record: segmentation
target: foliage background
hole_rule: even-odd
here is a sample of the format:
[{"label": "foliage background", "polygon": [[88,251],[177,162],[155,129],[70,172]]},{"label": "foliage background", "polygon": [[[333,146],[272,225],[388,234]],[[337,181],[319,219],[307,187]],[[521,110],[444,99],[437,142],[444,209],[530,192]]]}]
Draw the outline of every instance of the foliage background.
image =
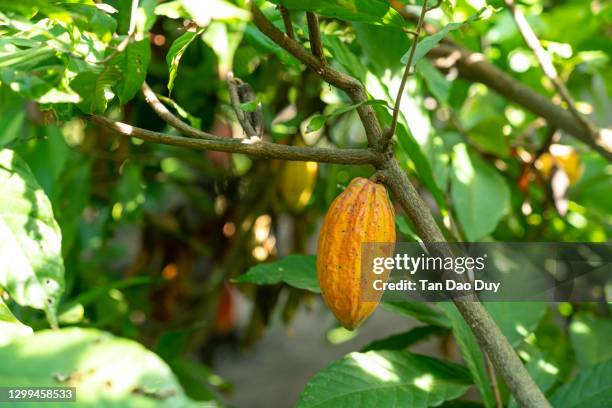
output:
[{"label": "foliage background", "polygon": [[[170,108],[194,127],[227,137],[244,137],[230,105],[225,77],[229,71],[252,86],[263,109],[267,139],[291,145],[301,133],[307,146],[365,147],[367,141],[353,106],[344,94],[324,83],[256,29],[243,1],[139,1],[132,40],[122,52],[113,52],[130,31],[130,1],[0,2],[0,217],[0,253],[2,257],[0,315],[0,385],[74,384],[83,390],[83,404],[136,405],[224,403],[233,387],[210,370],[218,347],[251,348],[274,321],[291,327],[293,317],[319,303],[311,256],[316,233],[325,210],[353,177],[372,175],[371,167],[320,164],[312,195],[303,209],[293,210],[282,193],[281,178],[289,171],[283,162],[217,152],[205,152],[133,140],[88,123],[84,115],[97,113],[146,129],[179,134],[153,113],[138,91],[144,79]],[[402,104],[395,153],[451,237],[460,240],[607,242],[612,232],[611,165],[599,154],[561,132],[542,156],[534,156],[554,132],[532,113],[479,84],[458,77],[455,69],[436,67],[434,60],[419,59]],[[595,407],[611,401],[610,307],[604,295],[600,304],[579,304],[490,306],[492,313],[538,383],[557,406],[574,406],[591,398]],[[494,406],[485,361],[467,327],[452,308],[408,304],[388,307],[421,325],[378,347],[387,351],[349,355],[310,381],[298,404],[343,391],[340,383],[324,391],[325,379],[349,369],[376,367],[383,360],[394,366],[418,367],[416,372],[395,372],[405,382],[429,374],[452,380],[438,383],[423,406],[462,396],[472,382],[480,392],[467,397]],[[282,2],[291,10],[297,39],[306,45],[308,36],[303,8],[316,11],[322,16],[322,37],[329,63],[364,82],[381,120],[387,123],[403,69],[401,59],[411,43],[401,27],[412,27],[384,1]],[[612,6],[605,1],[529,0],[521,5],[582,112],[601,128],[610,127]],[[500,1],[448,0],[428,14],[428,22],[438,28],[479,15],[447,35],[538,92],[555,100],[555,93]],[[426,357],[396,351],[431,336],[438,342],[460,348],[465,368],[450,364],[444,371]],[[403,240],[415,240],[410,221],[399,212],[396,221]],[[100,392],[101,376],[82,374],[92,367],[111,371],[113,382]],[[275,25],[282,26],[280,15],[270,3],[259,2]],[[419,388],[394,388],[419,400]],[[501,399],[511,407],[514,403],[501,383]],[[371,398],[389,398],[379,386]],[[267,283],[261,286],[231,282],[239,275],[242,282]],[[440,347],[436,358],[454,358]],[[340,340],[349,334],[330,326]],[[359,381],[378,381],[364,372]],[[61,331],[48,331],[49,324],[59,324]],[[274,275],[280,266],[291,273]]]}]

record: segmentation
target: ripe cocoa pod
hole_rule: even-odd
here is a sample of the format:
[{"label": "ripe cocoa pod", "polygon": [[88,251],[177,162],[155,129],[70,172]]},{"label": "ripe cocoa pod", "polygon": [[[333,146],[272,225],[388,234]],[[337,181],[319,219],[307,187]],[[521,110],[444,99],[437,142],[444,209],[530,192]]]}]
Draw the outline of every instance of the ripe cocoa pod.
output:
[{"label": "ripe cocoa pod", "polygon": [[282,171],[280,183],[280,191],[290,210],[296,213],[301,212],[309,201],[312,195],[316,183],[318,168],[318,164],[315,162],[290,161],[285,163]]},{"label": "ripe cocoa pod", "polygon": [[[384,186],[363,178],[354,178],[345,191],[333,201],[324,219],[318,242],[317,261],[317,276],[323,299],[332,312],[344,327],[351,330],[357,327],[374,311],[380,300],[381,293],[372,295],[371,287],[367,301],[362,300],[362,295],[369,288],[362,286],[362,243],[395,243],[394,211]],[[387,245],[384,256],[393,256],[393,245]],[[389,271],[376,278],[386,281]]]}]

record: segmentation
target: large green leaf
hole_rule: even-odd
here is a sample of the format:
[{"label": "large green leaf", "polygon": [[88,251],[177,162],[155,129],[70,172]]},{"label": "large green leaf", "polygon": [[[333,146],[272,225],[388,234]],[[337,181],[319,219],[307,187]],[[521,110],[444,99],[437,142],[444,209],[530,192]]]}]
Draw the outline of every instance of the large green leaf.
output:
[{"label": "large green leaf", "polygon": [[480,393],[483,401],[486,407],[495,407],[495,401],[486,369],[484,357],[469,327],[457,309],[454,304],[445,302],[438,304],[445,312],[451,323],[454,336],[460,348],[464,360]]},{"label": "large green leaf", "polygon": [[50,323],[55,324],[58,303],[64,289],[64,267],[61,255],[61,231],[54,218],[51,203],[36,180],[25,162],[10,149],[0,150],[0,257],[3,263],[0,269],[0,286],[4,287],[17,303],[46,311]]},{"label": "large green leaf", "polygon": [[[24,387],[32,386],[43,387],[71,386],[76,388],[76,402],[67,405],[78,407],[173,407],[214,406],[209,403],[199,403],[189,400],[168,366],[156,355],[132,340],[119,338],[95,329],[69,328],[55,331],[47,330],[38,332],[30,336],[18,338],[8,345],[0,349],[0,382],[3,386]],[[45,403],[49,407],[66,407],[66,402]]]},{"label": "large green leaf", "polygon": [[569,330],[571,342],[576,355],[577,362],[580,367],[586,368],[607,360],[612,359],[612,321],[609,319],[600,318],[591,314],[584,313],[580,313],[573,317]]},{"label": "large green leaf", "polygon": [[401,351],[371,351],[366,353],[351,353],[319,372],[306,386],[297,405],[298,408],[350,407],[355,408],[386,407],[384,408],[403,407],[419,408],[439,405],[445,401],[456,398],[464,394],[470,386],[469,373],[461,366],[433,358]]},{"label": "large green leaf", "polygon": [[187,31],[175,40],[171,46],[166,56],[166,60],[169,70],[169,77],[167,86],[170,93],[172,92],[180,61],[184,53],[193,41],[203,33],[203,29],[195,31]]},{"label": "large green leaf", "polygon": [[0,296],[0,347],[5,345],[12,341],[15,338],[32,334],[32,328],[20,322],[12,313]]},{"label": "large green leaf", "polygon": [[108,102],[114,96],[110,89],[122,78],[122,73],[113,65],[107,65],[99,72],[88,71],[78,74],[69,85],[81,96],[81,101],[77,105],[84,113],[104,113],[106,109]]},{"label": "large green leaf", "polygon": [[386,309],[392,312],[415,318],[421,321],[432,325],[446,328],[450,328],[450,322],[442,312],[433,306],[423,302],[382,302],[382,306]]},{"label": "large green leaf", "polygon": [[388,1],[380,0],[311,0],[307,1],[297,0],[269,0],[273,3],[285,6],[288,10],[305,11],[313,11],[323,16],[335,18],[341,20],[356,21],[374,24],[394,25],[400,27],[406,26],[404,20],[391,6]]},{"label": "large green leaf", "polygon": [[553,396],[551,403],[556,408],[581,408],[585,407],[604,408],[612,406],[612,359],[580,372],[574,381],[558,389]]},{"label": "large green leaf", "polygon": [[452,178],[451,193],[455,211],[468,241],[475,241],[484,237],[493,231],[508,208],[510,196],[510,191],[505,181],[495,168],[480,157],[469,152],[465,144],[459,143],[453,149]]},{"label": "large green leaf", "polygon": [[114,64],[122,71],[123,75],[115,86],[116,92],[122,104],[124,104],[135,96],[146,77],[148,67],[151,59],[150,41],[148,38],[143,40],[130,43],[123,52],[119,54],[110,62]]},{"label": "large green leaf", "polygon": [[279,261],[269,263],[259,264],[249,269],[249,271],[235,280],[235,282],[242,283],[252,283],[260,285],[266,285],[277,284],[283,282],[294,287],[307,290],[318,293],[320,292],[318,285],[316,273],[316,257],[307,255],[297,255],[293,254],[286,257]]}]

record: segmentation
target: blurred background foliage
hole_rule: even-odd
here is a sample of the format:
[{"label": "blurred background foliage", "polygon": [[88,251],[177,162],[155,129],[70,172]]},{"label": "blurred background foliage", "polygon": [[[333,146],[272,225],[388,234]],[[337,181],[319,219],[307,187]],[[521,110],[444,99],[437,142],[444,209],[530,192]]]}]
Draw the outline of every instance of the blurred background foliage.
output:
[{"label": "blurred background foliage", "polygon": [[[207,369],[219,344],[249,347],[262,336],[275,313],[288,326],[294,315],[320,301],[304,284],[256,286],[231,282],[255,265],[285,258],[288,254],[313,254],[319,223],[327,207],[353,177],[371,175],[368,167],[261,160],[237,154],[197,151],[128,139],[87,123],[82,115],[99,113],[146,129],[179,134],[154,114],[138,91],[144,79],[171,110],[195,127],[223,137],[245,137],[229,103],[226,76],[230,72],[252,86],[263,109],[267,139],[281,143],[308,146],[366,147],[365,133],[345,94],[326,84],[262,34],[251,24],[247,5],[242,0],[172,1],[141,0],[136,10],[135,27],[122,52],[115,51],[130,33],[131,2],[119,0],[54,2],[23,0],[0,2],[0,147],[16,155],[3,157],[2,167],[23,177],[23,190],[44,191],[61,232],[61,253],[56,253],[66,271],[56,278],[62,292],[44,289],[49,299],[58,294],[57,314],[37,305],[35,288],[26,285],[23,303],[12,292],[10,270],[0,282],[7,289],[0,304],[1,383],[7,382],[36,346],[41,348],[52,366],[54,359],[66,366],[65,381],[70,382],[68,355],[97,337],[110,359],[149,353],[138,345],[102,335],[100,330],[138,342],[157,354],[149,372],[138,366],[158,387],[160,377],[194,400],[222,402],[231,385]],[[607,242],[612,234],[612,165],[597,153],[483,85],[460,78],[452,66],[444,68],[423,57],[409,81],[401,112],[395,152],[452,240]],[[308,47],[304,8],[319,12],[326,55],[332,65],[362,80],[373,99],[382,100],[375,108],[382,122],[387,124],[403,69],[401,58],[411,44],[401,27],[412,27],[386,1],[282,1],[292,11],[296,38]],[[612,5],[607,1],[558,0],[525,0],[520,3],[583,114],[601,127],[610,127],[612,78]],[[538,381],[550,394],[574,375],[573,367],[589,368],[610,359],[610,309],[603,304],[559,304],[539,310],[515,344],[532,372],[540,371]],[[557,97],[501,1],[446,0],[428,14],[428,23],[437,28],[481,15],[447,35],[551,100]],[[407,314],[422,320],[441,336],[459,328],[433,307],[420,314],[410,307]],[[125,405],[168,401],[140,383]],[[27,343],[31,332],[48,328],[44,310],[59,326],[89,328],[83,331],[42,332],[35,345]],[[415,240],[410,221],[398,211],[397,224],[402,240]],[[272,3],[258,2],[275,25],[282,27],[280,15]],[[391,1],[395,7],[418,11],[419,1]],[[0,207],[11,208],[13,191],[6,186]],[[513,325],[535,315],[518,307]],[[308,258],[297,258],[287,267],[299,269]],[[0,252],[6,261],[16,255],[5,246]],[[95,363],[83,358],[76,367]],[[555,370],[541,370],[543,360]],[[168,364],[178,379],[167,373]]]}]

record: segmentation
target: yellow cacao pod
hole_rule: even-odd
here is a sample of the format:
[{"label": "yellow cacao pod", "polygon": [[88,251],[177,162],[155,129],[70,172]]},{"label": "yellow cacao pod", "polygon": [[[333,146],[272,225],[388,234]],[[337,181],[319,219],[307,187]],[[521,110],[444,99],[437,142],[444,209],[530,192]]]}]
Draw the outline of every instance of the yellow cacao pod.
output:
[{"label": "yellow cacao pod", "polygon": [[[317,255],[317,276],[323,299],[332,312],[344,327],[351,330],[357,327],[374,311],[380,300],[381,293],[372,295],[371,290],[362,285],[362,243],[395,243],[394,211],[384,186],[363,178],[354,178],[345,191],[334,200],[325,216],[319,237]],[[393,256],[393,245],[387,245],[386,256]],[[362,296],[366,290],[370,290],[368,301],[364,301]],[[389,271],[376,278],[386,281]]]},{"label": "yellow cacao pod", "polygon": [[556,144],[550,145],[550,152],[543,153],[538,159],[535,164],[545,177],[550,177],[554,166],[564,171],[568,176],[571,185],[574,185],[581,177],[583,169],[579,153],[575,149],[570,146]]},{"label": "yellow cacao pod", "polygon": [[297,213],[301,212],[309,201],[313,193],[317,178],[318,164],[315,162],[294,162],[290,161],[285,163],[281,176],[280,185],[280,190],[282,195],[290,210]]}]

